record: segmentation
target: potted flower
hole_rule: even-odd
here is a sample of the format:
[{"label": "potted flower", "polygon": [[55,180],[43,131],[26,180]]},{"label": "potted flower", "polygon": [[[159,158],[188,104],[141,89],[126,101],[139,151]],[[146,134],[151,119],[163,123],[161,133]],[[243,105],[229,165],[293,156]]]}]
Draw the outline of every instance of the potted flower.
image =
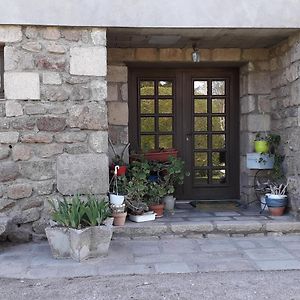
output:
[{"label": "potted flower", "polygon": [[271,192],[266,194],[266,203],[270,212],[272,216],[281,216],[284,212],[287,205],[287,194],[286,196],[287,188],[288,184],[284,185],[284,184],[277,185],[279,184],[271,184],[269,187],[270,191]]},{"label": "potted flower", "polygon": [[49,201],[53,211],[51,214],[54,225],[45,229],[47,238],[49,242],[52,253],[55,258],[67,258],[71,257],[75,260],[80,261],[89,258],[107,255],[113,231],[112,226],[113,219],[110,216],[110,209],[107,201],[103,199],[98,199],[93,195],[89,195],[86,202],[78,194],[70,200],[65,199],[62,201]]},{"label": "potted flower", "polygon": [[126,191],[127,179],[125,175],[119,176],[117,174],[118,170],[118,166],[115,166],[115,169],[114,174],[110,182],[110,186],[109,199],[111,205],[119,206],[123,204],[125,199]]},{"label": "potted flower", "polygon": [[157,150],[151,150],[145,153],[144,156],[146,160],[153,161],[165,162],[169,160],[167,159],[170,157],[177,157],[178,150],[171,148],[172,149],[167,149],[161,148]]},{"label": "potted flower", "polygon": [[122,205],[112,205],[110,206],[112,213],[113,219],[114,217],[113,225],[116,226],[122,226],[125,224],[127,213],[125,210],[126,208],[125,204],[120,204]]},{"label": "potted flower", "polygon": [[173,195],[175,191],[176,186],[178,185],[182,185],[184,181],[184,177],[190,175],[189,172],[185,172],[184,169],[184,161],[179,158],[169,157],[168,162],[163,166],[165,173],[162,180],[163,180],[164,185],[166,194],[164,198],[163,197],[163,202],[165,205],[165,209],[169,211],[174,211],[175,201],[176,200],[174,196]]},{"label": "potted flower", "polygon": [[127,169],[127,165],[124,159],[124,156],[126,152],[130,145],[128,142],[122,150],[120,155],[118,154],[110,138],[109,139],[109,144],[114,154],[114,156],[112,159],[111,171],[112,170],[114,170],[115,166],[119,166],[118,170],[117,171],[117,176],[121,176],[126,174]]},{"label": "potted flower", "polygon": [[148,190],[148,178],[150,174],[150,164],[146,161],[134,161],[129,165],[128,176],[128,181],[126,187],[127,195],[125,199],[126,207],[127,205],[130,220],[136,222],[150,221],[155,219],[155,215],[153,212],[149,212],[148,206],[145,202],[145,196]]},{"label": "potted flower", "polygon": [[268,136],[267,134],[263,135],[261,133],[257,133],[255,137],[254,144],[255,152],[258,153],[268,153],[269,151],[269,143]]},{"label": "potted flower", "polygon": [[159,180],[157,181],[149,181],[148,184],[148,188],[146,196],[146,200],[148,205],[149,205],[149,209],[155,213],[157,218],[162,217],[163,215],[164,208],[164,204],[162,203],[162,199],[166,194],[166,190],[164,184]]}]

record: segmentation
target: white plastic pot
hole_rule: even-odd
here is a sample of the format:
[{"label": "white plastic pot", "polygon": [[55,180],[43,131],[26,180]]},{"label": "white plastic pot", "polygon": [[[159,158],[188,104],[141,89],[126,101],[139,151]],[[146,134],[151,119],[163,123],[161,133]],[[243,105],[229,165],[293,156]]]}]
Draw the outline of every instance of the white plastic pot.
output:
[{"label": "white plastic pot", "polygon": [[125,198],[123,195],[119,195],[111,193],[110,192],[109,198],[110,200],[110,204],[117,206],[118,206],[122,205],[125,199]]},{"label": "white plastic pot", "polygon": [[170,211],[174,211],[175,203],[176,198],[172,195],[169,195],[165,196],[162,200],[162,201],[165,205],[165,210]]}]

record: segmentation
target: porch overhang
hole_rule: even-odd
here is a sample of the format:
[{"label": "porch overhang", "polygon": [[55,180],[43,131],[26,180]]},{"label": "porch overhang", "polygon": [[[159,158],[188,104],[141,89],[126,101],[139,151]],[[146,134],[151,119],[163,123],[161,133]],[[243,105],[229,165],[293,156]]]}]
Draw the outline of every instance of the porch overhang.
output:
[{"label": "porch overhang", "polygon": [[136,1],[132,0],[63,0],[45,0],[41,1],[35,0],[2,0],[0,4],[0,24],[15,24],[77,26],[118,27],[140,27],[199,28],[300,28],[299,8],[300,4],[299,0],[288,1],[284,0],[212,0],[208,1],[190,0],[175,0],[171,1],[151,0]]}]

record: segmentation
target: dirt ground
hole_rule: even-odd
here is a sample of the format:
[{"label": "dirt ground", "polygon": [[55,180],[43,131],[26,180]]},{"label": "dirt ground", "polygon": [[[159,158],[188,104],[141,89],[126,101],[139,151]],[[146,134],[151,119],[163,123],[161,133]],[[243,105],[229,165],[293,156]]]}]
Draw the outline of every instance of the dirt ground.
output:
[{"label": "dirt ground", "polygon": [[207,273],[179,274],[146,275],[126,276],[114,276],[96,277],[50,280],[32,280],[0,279],[0,300],[12,300],[24,299],[28,300],[37,299],[50,300],[82,299],[86,300],[95,299],[137,299],[135,300],[145,299],[149,300],[154,299],[231,299],[259,299],[292,300],[300,299],[300,271],[290,271],[260,272],[229,272]]}]

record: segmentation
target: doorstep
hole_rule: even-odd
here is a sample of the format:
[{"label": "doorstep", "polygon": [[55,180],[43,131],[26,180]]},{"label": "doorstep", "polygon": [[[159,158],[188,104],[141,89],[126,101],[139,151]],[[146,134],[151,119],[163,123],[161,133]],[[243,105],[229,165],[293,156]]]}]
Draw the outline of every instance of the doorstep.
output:
[{"label": "doorstep", "polygon": [[258,208],[239,209],[232,211],[202,212],[192,207],[187,203],[178,204],[174,214],[166,214],[161,218],[151,221],[140,223],[135,223],[127,220],[124,226],[118,227],[114,227],[114,238],[123,237],[131,238],[148,237],[166,238],[175,235],[185,236],[202,235],[203,237],[224,236],[236,237],[249,236],[279,235],[300,233],[300,221],[288,213],[280,217],[273,217],[268,215],[268,212],[260,212]]}]

